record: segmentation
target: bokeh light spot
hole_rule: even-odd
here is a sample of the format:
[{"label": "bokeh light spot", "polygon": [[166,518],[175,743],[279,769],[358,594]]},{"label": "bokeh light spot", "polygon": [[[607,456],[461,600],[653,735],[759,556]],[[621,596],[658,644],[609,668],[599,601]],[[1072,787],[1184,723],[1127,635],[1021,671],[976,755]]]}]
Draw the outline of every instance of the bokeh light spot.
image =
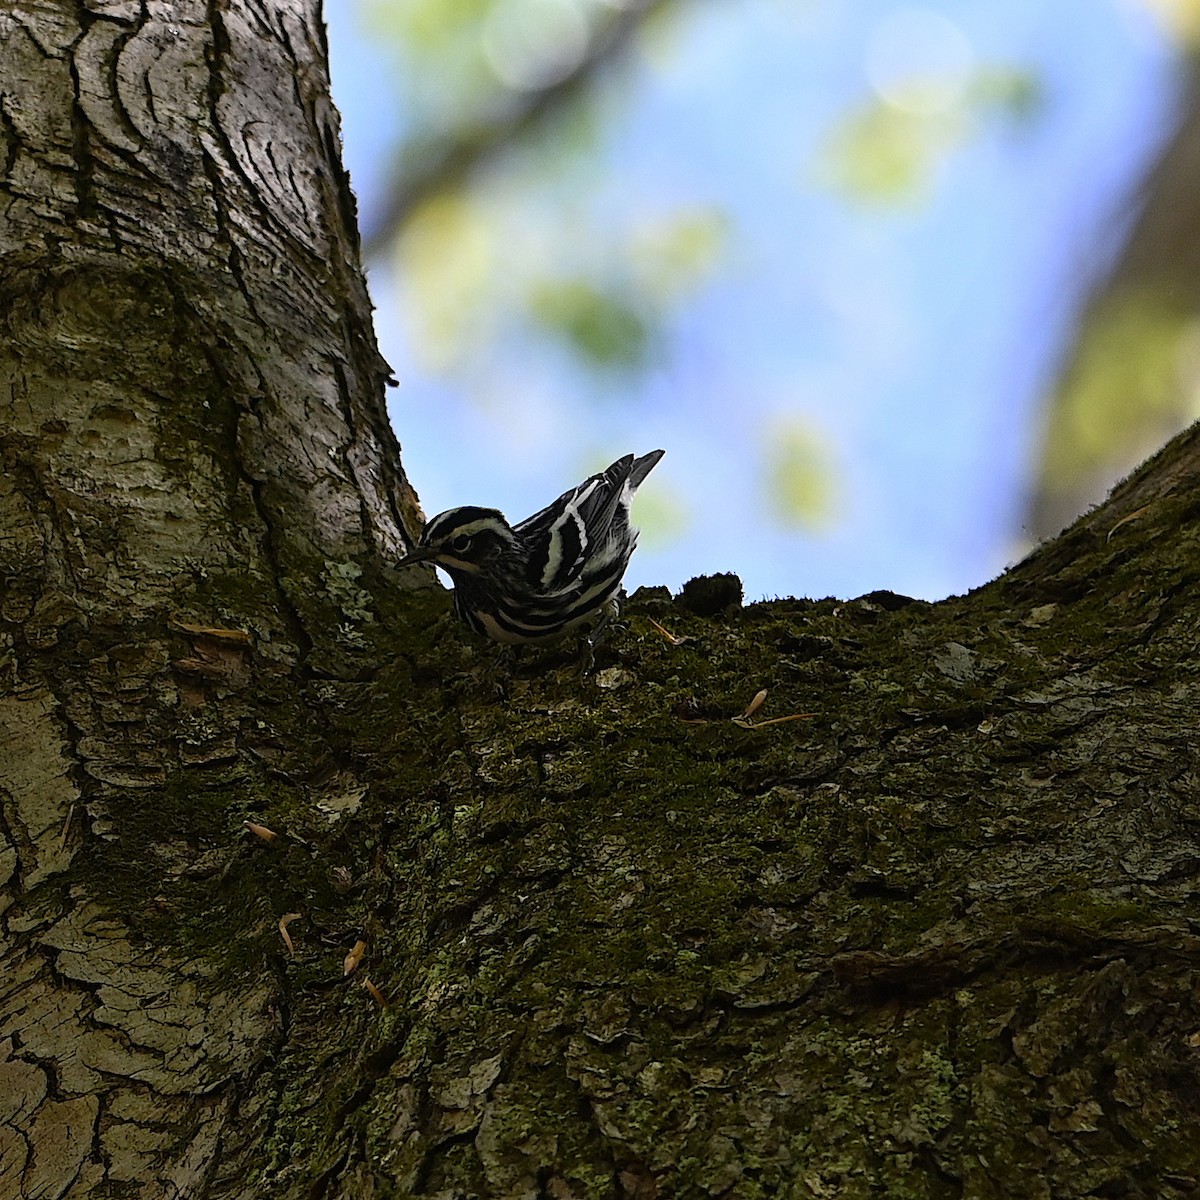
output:
[{"label": "bokeh light spot", "polygon": [[586,16],[577,0],[503,0],[491,10],[483,26],[482,37],[485,57],[499,79],[514,90],[533,90],[550,86],[563,78],[579,64],[587,51],[589,34]]}]

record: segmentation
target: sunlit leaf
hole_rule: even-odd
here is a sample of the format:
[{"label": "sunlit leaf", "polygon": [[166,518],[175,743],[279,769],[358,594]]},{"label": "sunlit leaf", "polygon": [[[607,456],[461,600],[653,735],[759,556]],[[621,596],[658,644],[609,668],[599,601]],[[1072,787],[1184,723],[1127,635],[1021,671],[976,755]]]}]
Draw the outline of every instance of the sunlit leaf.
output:
[{"label": "sunlit leaf", "polygon": [[1161,294],[1139,289],[1121,293],[1092,313],[1080,337],[1073,365],[1053,403],[1043,453],[1043,469],[1048,487],[1055,489],[1085,481],[1099,469],[1132,465],[1196,415],[1194,395],[1185,382],[1192,375],[1198,331],[1194,317],[1171,304]]},{"label": "sunlit leaf", "polygon": [[956,123],[941,114],[929,115],[877,101],[847,118],[835,133],[829,145],[824,164],[826,176],[837,189],[862,200],[893,203],[920,198],[928,185],[931,172],[943,151],[954,139]]},{"label": "sunlit leaf", "polygon": [[1045,104],[1045,89],[1041,78],[1035,71],[1016,67],[993,66],[981,69],[974,75],[967,92],[968,101],[978,110],[994,109],[1019,122],[1027,123],[1041,113]]},{"label": "sunlit leaf", "polygon": [[[955,84],[953,103],[933,104],[929,98],[938,92],[936,80],[918,76],[891,85],[890,99],[878,98],[851,113],[832,131],[820,167],[825,179],[839,191],[865,202],[892,204],[921,200],[933,182],[933,176],[947,156],[977,133],[984,121],[998,116],[1011,121],[1029,122],[1042,108],[1043,94],[1039,77],[1031,71],[995,65],[978,68],[964,83]],[[911,103],[906,98],[906,89],[911,89]]]},{"label": "sunlit leaf", "polygon": [[834,491],[829,448],[810,426],[795,419],[772,426],[766,451],[765,482],[769,507],[779,521],[786,526],[814,530],[827,526],[833,514]]},{"label": "sunlit leaf", "polygon": [[589,45],[589,29],[586,10],[580,0],[503,0],[493,5],[482,30],[484,54],[496,75],[506,86],[519,90],[532,90],[552,85],[570,73],[584,57]]},{"label": "sunlit leaf", "polygon": [[378,31],[381,36],[401,39],[418,53],[443,53],[450,45],[466,36],[477,38],[480,24],[494,4],[492,0],[369,0],[363,6],[363,17],[369,28]]},{"label": "sunlit leaf", "polygon": [[633,244],[633,257],[648,290],[665,299],[673,299],[697,286],[718,264],[729,240],[729,219],[722,210],[715,208],[688,208],[672,214],[666,218],[648,222],[638,231]]},{"label": "sunlit leaf", "polygon": [[468,335],[481,316],[481,300],[487,295],[486,282],[495,260],[494,234],[484,215],[461,193],[445,193],[429,199],[413,213],[398,243],[400,269],[413,302],[412,315],[418,330],[413,343],[419,356],[435,369],[443,369],[456,359],[472,339]]},{"label": "sunlit leaf", "polygon": [[593,364],[608,367],[634,367],[645,361],[650,332],[643,317],[626,299],[604,290],[584,278],[562,280],[547,280],[537,283],[532,290],[529,301],[530,312],[543,328],[561,337],[574,351]]},{"label": "sunlit leaf", "polygon": [[1183,45],[1194,49],[1200,46],[1200,0],[1141,0],[1144,6],[1150,10],[1163,28]]},{"label": "sunlit leaf", "polygon": [[683,535],[689,524],[688,512],[684,502],[670,492],[664,484],[658,483],[655,489],[644,489],[636,495],[634,511],[635,524],[640,531],[642,545],[651,548],[659,548],[669,545]]}]

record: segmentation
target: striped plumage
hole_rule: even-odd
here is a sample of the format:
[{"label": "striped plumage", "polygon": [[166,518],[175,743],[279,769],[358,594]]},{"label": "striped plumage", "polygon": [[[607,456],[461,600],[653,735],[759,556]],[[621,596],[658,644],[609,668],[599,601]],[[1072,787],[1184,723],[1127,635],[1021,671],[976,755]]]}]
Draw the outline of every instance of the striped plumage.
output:
[{"label": "striped plumage", "polygon": [[637,541],[637,531],[629,524],[629,509],[634,493],[665,451],[657,450],[639,458],[629,454],[567,492],[539,512],[512,527],[497,509],[468,506],[445,511],[427,522],[413,552],[397,565],[428,561],[442,567],[453,579],[456,614],[471,628],[503,643],[549,642],[597,621],[592,637],[618,610],[617,593]]}]

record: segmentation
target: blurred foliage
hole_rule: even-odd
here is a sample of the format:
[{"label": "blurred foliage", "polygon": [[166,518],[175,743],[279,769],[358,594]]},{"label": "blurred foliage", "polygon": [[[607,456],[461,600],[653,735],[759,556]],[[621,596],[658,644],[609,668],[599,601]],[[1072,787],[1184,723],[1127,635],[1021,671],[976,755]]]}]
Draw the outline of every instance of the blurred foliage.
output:
[{"label": "blurred foliage", "polygon": [[603,48],[606,35],[631,12],[657,7],[655,0],[612,3],[607,0],[362,0],[366,25],[394,47],[403,64],[404,120],[419,132],[454,130],[461,122],[474,123],[484,111],[501,107],[518,96],[553,87],[586,62],[589,54]]},{"label": "blurred foliage", "polygon": [[[685,533],[690,524],[687,511],[667,486],[660,486],[655,489],[643,489],[636,494],[633,511],[635,523],[640,532],[639,544],[650,548],[666,546]],[[589,470],[600,469],[607,464],[607,454],[598,459]]]},{"label": "blurred foliage", "polygon": [[722,209],[686,206],[668,214],[644,218],[632,231],[630,257],[646,292],[663,301],[679,300],[704,283],[721,262],[730,234],[730,219]]},{"label": "blurred foliage", "polygon": [[828,524],[834,515],[834,491],[831,449],[812,427],[795,419],[778,422],[771,430],[766,447],[766,475],[764,480],[769,511],[785,526],[815,532]]},{"label": "blurred foliage", "polygon": [[366,0],[362,7],[366,24],[383,42],[394,47],[398,58],[402,60],[405,101],[401,119],[417,128],[426,123],[446,127],[494,94],[497,81],[483,53],[479,30],[495,0]]},{"label": "blurred foliage", "polygon": [[462,56],[465,49],[474,49],[477,39],[473,36],[482,20],[493,6],[493,0],[405,0],[404,4],[391,0],[371,0],[364,7],[368,23],[383,35],[400,37],[416,51],[427,54]]},{"label": "blurred foliage", "polygon": [[1043,470],[1061,487],[1074,488],[1101,474],[1106,477],[1114,464],[1134,464],[1151,453],[1183,424],[1199,415],[1197,382],[1200,372],[1200,320],[1155,290],[1134,289],[1107,295],[1089,315],[1075,345],[1074,358],[1050,412],[1043,449]]},{"label": "blurred foliage", "polygon": [[[1054,535],[1090,505],[1101,501],[1112,484],[1200,415],[1200,58],[1185,54],[1173,128],[1154,131],[1164,138],[1136,192],[1126,199],[1115,256],[1083,308],[1055,390],[1048,399],[1033,493],[1028,506],[1027,525],[1035,538]],[[1194,50],[1200,26],[1200,0],[1144,0],[1170,31]]]},{"label": "blurred foliage", "polygon": [[419,324],[412,341],[415,354],[427,369],[442,371],[453,369],[463,351],[482,340],[490,306],[479,301],[486,296],[497,264],[495,227],[465,194],[451,193],[434,196],[413,212],[396,245],[404,279],[414,299],[411,318]]},{"label": "blurred foliage", "polygon": [[849,113],[840,127],[832,132],[821,166],[823,178],[849,196],[862,201],[888,204],[924,200],[944,159],[979,132],[986,120],[1000,118],[1014,126],[1028,122],[1038,114],[1043,102],[1042,85],[1033,72],[993,66],[975,71],[964,83],[918,75],[896,85],[888,96],[876,95],[865,105]]},{"label": "blurred foliage", "polygon": [[828,150],[825,175],[836,188],[856,198],[889,203],[920,198],[934,165],[958,138],[960,122],[955,118],[907,112],[879,100],[849,117],[843,127],[835,133]]},{"label": "blurred foliage", "polygon": [[586,278],[536,281],[532,289],[529,302],[530,311],[546,330],[560,335],[567,344],[591,364],[604,367],[638,367],[646,359],[649,331],[646,320],[627,300],[614,291],[606,293]]},{"label": "blurred foliage", "polygon": [[679,301],[700,285],[720,266],[730,238],[730,220],[727,214],[717,207],[686,206],[666,215],[644,218],[633,228],[630,258],[645,293],[663,302]]},{"label": "blurred foliage", "polygon": [[1020,124],[1027,124],[1040,115],[1044,108],[1046,99],[1044,85],[1039,75],[1034,71],[1013,67],[993,66],[977,71],[972,80],[968,95],[971,104],[978,114],[999,113]]},{"label": "blurred foliage", "polygon": [[720,211],[683,208],[676,212],[635,221],[613,251],[617,259],[618,277],[604,281],[584,276],[535,280],[529,294],[528,312],[542,330],[558,337],[588,365],[603,368],[619,367],[633,369],[647,365],[655,333],[669,317],[672,306],[686,298],[716,268],[727,237],[728,220]]},{"label": "blurred foliage", "polygon": [[[402,94],[394,205],[380,235],[390,244],[405,291],[412,351],[427,371],[471,377],[471,391],[512,371],[527,386],[581,397],[634,394],[629,375],[663,366],[680,313],[706,289],[725,285],[740,253],[737,202],[666,186],[647,195],[622,188],[615,144],[637,115],[642,83],[685,39],[673,37],[694,10],[689,0],[363,0],[373,28],[394,47]],[[927,201],[948,158],[988,132],[1019,130],[1045,111],[1045,88],[1038,74],[1016,65],[982,61],[951,19],[919,6],[885,5],[865,58],[869,84],[800,173],[817,176],[847,199],[870,205],[910,205]],[[1042,488],[1067,492],[1149,450],[1197,405],[1197,326],[1186,306],[1164,303],[1161,285],[1116,292],[1089,316],[1046,429]],[[787,527],[813,531],[834,519],[832,449],[800,418],[790,418],[763,438],[760,468],[771,513]],[[1200,0],[1142,0],[1183,43],[1200,45]]]},{"label": "blurred foliage", "polygon": [[729,223],[717,210],[690,206],[647,212],[605,201],[604,133],[618,126],[629,101],[627,90],[603,75],[618,35],[636,30],[638,21],[665,7],[664,0],[616,3],[605,0],[368,0],[371,26],[392,41],[401,60],[406,127],[399,150],[393,250],[416,328],[410,342],[425,368],[447,374],[501,352],[507,338],[541,335],[566,348],[583,373],[642,368],[670,310],[712,275]]},{"label": "blurred foliage", "polygon": [[[405,125],[399,153],[393,240],[416,328],[410,341],[425,367],[445,374],[504,350],[505,338],[547,337],[570,352],[585,391],[613,372],[647,368],[680,306],[717,277],[738,234],[733,219],[717,202],[689,198],[676,206],[614,201],[610,139],[636,104],[639,73],[648,69],[646,56],[632,52],[612,61],[616,31],[630,52],[644,33],[659,58],[690,7],[682,0],[364,0],[371,26],[394,44],[400,65]],[[892,202],[921,198],[943,159],[998,113],[1015,122],[1037,113],[1042,93],[1034,76],[1016,68],[979,66],[968,73],[927,71],[900,76],[832,131],[823,162],[826,178],[857,199]],[[929,39],[919,25],[904,32],[901,60]],[[933,34],[953,39],[955,26],[934,17]]]},{"label": "blurred foliage", "polygon": [[1182,45],[1194,51],[1200,47],[1200,0],[1142,0],[1143,4],[1155,15],[1164,29]]},{"label": "blurred foliage", "polygon": [[[416,322],[414,350],[427,369],[446,372],[483,353],[489,340],[522,323],[573,351],[581,365],[594,369],[645,367],[656,335],[674,308],[706,280],[719,263],[729,221],[718,211],[685,207],[675,212],[642,217],[608,234],[599,228],[582,246],[575,234],[577,224],[552,218],[539,222],[536,206],[526,207],[516,181],[506,185],[440,193],[420,204],[402,228],[395,250],[400,272],[412,299],[410,319]],[[577,221],[587,221],[585,203]]]}]

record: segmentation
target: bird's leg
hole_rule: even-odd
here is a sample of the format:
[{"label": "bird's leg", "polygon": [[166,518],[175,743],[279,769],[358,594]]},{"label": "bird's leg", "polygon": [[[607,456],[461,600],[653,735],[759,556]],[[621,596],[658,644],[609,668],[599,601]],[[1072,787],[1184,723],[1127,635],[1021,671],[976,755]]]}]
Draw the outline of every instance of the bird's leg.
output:
[{"label": "bird's leg", "polygon": [[620,604],[615,596],[608,600],[603,607],[601,615],[596,625],[586,637],[582,639],[581,668],[581,675],[590,674],[595,665],[595,650],[610,627],[615,627],[620,614]]}]

